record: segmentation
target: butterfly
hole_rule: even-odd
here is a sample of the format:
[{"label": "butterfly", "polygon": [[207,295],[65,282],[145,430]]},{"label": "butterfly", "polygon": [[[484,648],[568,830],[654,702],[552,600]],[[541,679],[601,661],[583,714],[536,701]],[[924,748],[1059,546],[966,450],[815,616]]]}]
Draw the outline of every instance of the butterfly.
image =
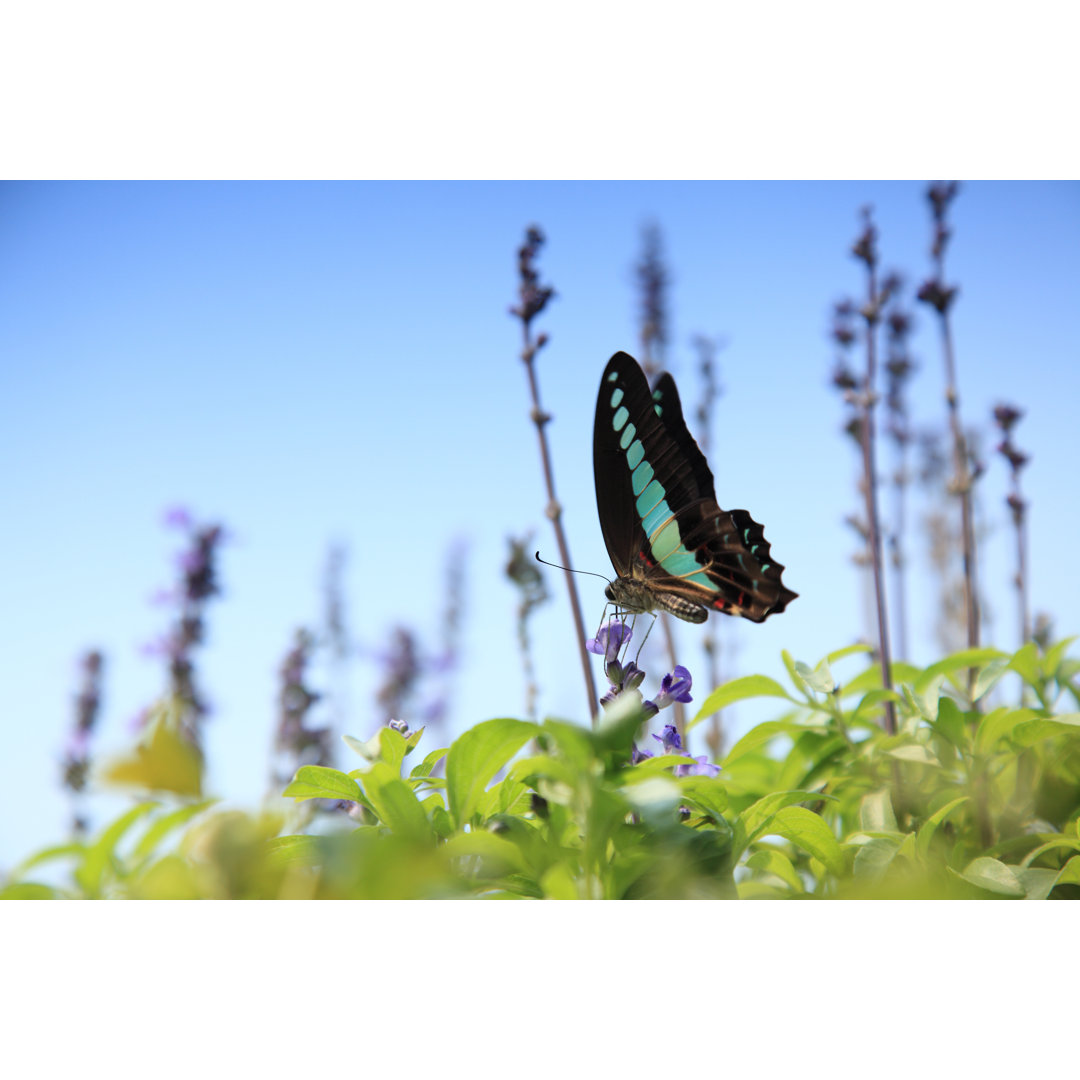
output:
[{"label": "butterfly", "polygon": [[773,560],[761,526],[744,510],[723,511],[716,502],[713,476],[703,454],[687,429],[674,379],[664,372],[652,392],[638,362],[622,351],[610,358],[600,384],[594,426],[594,474],[601,529],[617,578],[604,590],[608,600],[631,614],[661,610],[692,623],[706,622],[710,609],[760,622],[781,611],[798,595],[781,583],[782,565]]}]

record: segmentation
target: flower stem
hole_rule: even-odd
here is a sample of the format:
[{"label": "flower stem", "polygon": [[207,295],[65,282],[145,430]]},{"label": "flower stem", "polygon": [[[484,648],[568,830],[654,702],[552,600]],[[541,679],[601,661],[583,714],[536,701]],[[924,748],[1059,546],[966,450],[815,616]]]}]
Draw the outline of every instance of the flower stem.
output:
[{"label": "flower stem", "polygon": [[525,243],[519,250],[520,293],[521,305],[510,312],[522,320],[523,344],[521,357],[526,369],[532,405],[530,416],[536,428],[547,499],[545,514],[552,522],[567,586],[585,682],[589,711],[595,725],[598,712],[598,702],[594,678],[587,651],[584,623],[575,580],[571,570],[572,562],[561,518],[562,508],[556,496],[552,466],[545,428],[552,417],[542,409],[535,366],[536,353],[548,341],[547,334],[541,334],[534,340],[531,333],[531,321],[543,308],[554,292],[550,287],[541,287],[533,262],[544,240],[543,235],[535,226],[527,230]]},{"label": "flower stem", "polygon": [[[872,224],[870,212],[865,210],[866,228],[853,251],[867,266],[867,300],[862,312],[866,325],[866,370],[861,398],[862,418],[860,429],[868,539],[872,563],[882,681],[885,690],[892,690],[891,660],[882,557],[881,531],[877,503],[877,481],[874,458],[874,405],[876,401],[875,386],[877,361],[876,348],[876,328],[880,319],[881,308],[887,295],[879,293],[877,278],[876,231]],[[891,735],[896,732],[896,718],[893,700],[884,702],[886,732]]]},{"label": "flower stem", "polygon": [[[561,563],[564,568],[570,567],[572,562],[562,522],[562,508],[556,496],[553,474],[545,428],[550,416],[541,409],[534,363],[536,348],[530,340],[527,326],[522,358],[525,363],[533,405],[530,415],[536,427],[546,491],[548,499],[545,514],[552,521]],[[563,569],[567,586],[585,681],[588,704],[594,723],[598,712],[598,705],[594,677],[585,645],[586,641],[583,617],[575,581],[571,570]]]}]

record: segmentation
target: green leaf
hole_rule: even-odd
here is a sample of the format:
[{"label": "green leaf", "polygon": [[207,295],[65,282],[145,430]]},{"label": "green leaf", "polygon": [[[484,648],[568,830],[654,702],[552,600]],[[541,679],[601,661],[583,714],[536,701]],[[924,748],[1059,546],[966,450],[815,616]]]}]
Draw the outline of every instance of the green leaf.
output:
[{"label": "green leaf", "polygon": [[897,759],[908,762],[935,767],[941,767],[941,763],[933,753],[926,747],[920,744],[909,744],[896,747],[886,751],[888,755]]},{"label": "green leaf", "polygon": [[828,653],[824,659],[824,663],[831,665],[848,656],[860,653],[869,654],[873,652],[873,647],[865,643],[855,643],[853,644]]},{"label": "green leaf", "polygon": [[323,766],[306,765],[299,768],[295,778],[281,794],[285,797],[291,797],[299,801],[315,798],[324,798],[357,802],[361,801],[361,792],[357,782],[341,771]]},{"label": "green leaf", "polygon": [[1060,872],[1057,883],[1060,884],[1067,884],[1080,885],[1080,855],[1070,858]]},{"label": "green leaf", "polygon": [[731,681],[718,688],[707,697],[696,715],[687,725],[687,730],[691,729],[703,720],[731,704],[751,697],[776,697],[794,701],[780,684],[767,676],[759,675],[749,675]]},{"label": "green leaf", "polygon": [[464,733],[453,743],[447,757],[446,773],[449,809],[456,826],[460,828],[469,821],[479,800],[487,785],[528,740],[540,730],[537,724],[508,718],[499,718],[480,723]]},{"label": "green leaf", "polygon": [[866,692],[860,700],[851,716],[849,723],[853,723],[861,718],[862,714],[889,700],[899,702],[903,700],[900,694],[893,690],[886,690],[882,688],[877,688]]},{"label": "green leaf", "polygon": [[1045,739],[1061,735],[1080,735],[1080,713],[1060,714],[1053,718],[1038,718],[1025,721],[1016,725],[1011,732],[1011,739],[1018,745],[1027,747]]},{"label": "green leaf", "polygon": [[448,748],[441,748],[432,751],[426,755],[424,759],[411,770],[410,777],[414,779],[427,779],[436,765],[445,757],[448,752]]},{"label": "green leaf", "polygon": [[1061,870],[1056,870],[1045,868],[1025,868],[1016,870],[1016,875],[1025,891],[1025,900],[1046,900],[1061,876]]},{"label": "green leaf", "polygon": [[468,858],[480,858],[482,865],[482,874],[486,877],[495,877],[514,872],[525,872],[527,867],[521,851],[513,842],[486,830],[481,829],[467,833],[460,833],[452,837],[442,846],[441,851],[444,856],[451,859]]},{"label": "green leaf", "polygon": [[1013,868],[998,860],[985,856],[974,859],[965,869],[960,876],[972,884],[997,895],[1014,898],[1025,897],[1026,890]]},{"label": "green leaf", "polygon": [[853,874],[855,878],[865,881],[876,882],[884,876],[898,852],[899,846],[895,841],[885,838],[872,838],[859,847],[854,859]]},{"label": "green leaf", "polygon": [[702,776],[688,776],[675,779],[681,790],[683,799],[694,803],[704,812],[716,819],[723,820],[729,805],[728,793],[724,784],[719,778]]},{"label": "green leaf", "polygon": [[796,668],[796,661],[786,649],[781,651],[781,656],[786,669],[793,685],[805,695],[807,689]]},{"label": "green leaf", "polygon": [[753,840],[769,823],[773,815],[782,808],[805,801],[817,801],[828,797],[819,793],[795,790],[792,791],[773,792],[757,800],[742,813],[739,820],[745,830],[747,843]]},{"label": "green leaf", "polygon": [[172,830],[185,824],[211,806],[215,804],[216,800],[208,799],[181,808],[164,815],[154,822],[146,831],[135,846],[133,854],[140,859],[148,857],[165,836]]},{"label": "green leaf", "polygon": [[129,753],[114,758],[101,769],[101,777],[108,784],[136,787],[155,792],[166,791],[185,796],[201,796],[203,760],[197,749],[173,724],[164,719],[156,719]]},{"label": "green leaf", "polygon": [[1080,851],[1080,840],[1065,836],[1060,836],[1042,844],[1028,853],[1021,862],[1020,867],[1025,868],[1029,867],[1034,860],[1046,852],[1060,848],[1064,848],[1075,851]]},{"label": "green leaf", "polygon": [[594,760],[594,748],[590,733],[578,725],[550,718],[544,721],[540,738],[545,743],[549,740],[554,743],[565,759],[577,769],[585,769]]},{"label": "green leaf", "polygon": [[380,759],[396,771],[399,771],[406,753],[409,748],[405,737],[395,729],[385,727],[380,729],[378,734],[380,738]]},{"label": "green leaf", "polygon": [[10,873],[10,877],[15,880],[23,877],[28,870],[37,865],[58,859],[68,857],[83,856],[88,845],[82,842],[70,842],[63,844],[50,846],[33,853],[20,862]]},{"label": "green leaf", "polygon": [[794,892],[798,894],[805,893],[805,886],[799,874],[786,854],[773,848],[762,848],[751,855],[747,860],[745,866],[765,874],[770,874],[780,879]]},{"label": "green leaf", "polygon": [[640,697],[635,694],[623,694],[612,703],[602,708],[598,720],[596,729],[591,735],[591,741],[596,751],[623,753],[629,755],[635,736],[645,716]]},{"label": "green leaf", "polygon": [[977,753],[984,754],[993,751],[998,742],[1009,735],[1017,725],[1036,716],[1032,709],[1019,709],[1002,706],[980,718],[975,737],[975,748]]},{"label": "green leaf", "polygon": [[890,789],[882,789],[864,796],[860,804],[860,826],[862,830],[872,832],[898,832],[898,826],[891,800]]},{"label": "green leaf", "polygon": [[577,881],[569,868],[563,863],[557,863],[547,870],[543,875],[540,882],[545,898],[555,900],[576,900],[580,898]]},{"label": "green leaf", "polygon": [[978,701],[1009,671],[1009,662],[1003,658],[991,662],[979,671],[972,689],[971,700]]},{"label": "green leaf", "polygon": [[961,796],[949,802],[940,808],[919,828],[916,841],[916,849],[919,856],[924,859],[927,857],[933,837],[938,828],[955,809],[969,801],[969,796]]},{"label": "green leaf", "polygon": [[0,889],[0,900],[47,900],[59,898],[57,891],[53,888],[42,884],[27,882],[17,882]]},{"label": "green leaf", "polygon": [[836,683],[827,662],[823,660],[813,670],[803,662],[796,662],[795,669],[806,684],[816,692],[826,694],[830,693],[836,688]]},{"label": "green leaf", "polygon": [[629,804],[639,813],[646,823],[653,824],[666,823],[673,815],[681,799],[681,791],[679,786],[671,776],[649,776],[641,782],[626,785],[620,790]]},{"label": "green leaf", "polygon": [[1038,649],[1034,642],[1029,642],[1024,645],[1009,659],[1007,664],[1008,668],[1018,673],[1024,681],[1033,686],[1037,685],[1040,680],[1040,661]]},{"label": "green leaf", "polygon": [[953,699],[949,697],[942,697],[939,702],[938,715],[932,725],[934,733],[959,750],[966,750],[970,744],[968,714],[964,713]]},{"label": "green leaf", "polygon": [[155,810],[159,804],[150,800],[136,805],[121,816],[104,830],[96,841],[87,847],[84,861],[75,869],[75,878],[86,894],[93,897],[99,895],[105,871],[114,858],[115,849],[126,832],[141,818]]},{"label": "green leaf", "polygon": [[[802,725],[787,721],[766,721],[755,726],[736,742],[722,762],[725,768],[746,754],[784,735],[793,735],[807,729]],[[820,732],[824,733],[824,728],[815,728]]]},{"label": "green leaf", "polygon": [[542,754],[519,759],[512,764],[507,773],[507,777],[527,783],[534,778],[546,778],[557,782],[572,790],[578,781],[580,773],[565,759]]},{"label": "green leaf", "polygon": [[280,865],[296,863],[304,865],[317,865],[322,859],[324,851],[324,843],[320,837],[305,835],[291,835],[287,836],[271,838],[266,843],[268,859],[272,865]]},{"label": "green leaf", "polygon": [[942,686],[947,676],[943,673],[938,673],[929,678],[920,677],[912,687],[914,703],[919,714],[928,722],[933,722],[937,717]]},{"label": "green leaf", "polygon": [[822,862],[829,871],[840,876],[844,870],[844,857],[838,841],[828,826],[820,816],[801,806],[788,806],[777,811],[768,827],[768,831],[785,837]]},{"label": "green leaf", "polygon": [[1077,639],[1075,635],[1067,637],[1051,646],[1046,652],[1042,665],[1047,677],[1054,678],[1058,675],[1058,670],[1063,656],[1069,645]]},{"label": "green leaf", "polygon": [[347,734],[342,735],[342,741],[353,751],[369,762],[379,760],[381,752],[381,728],[373,737],[367,740],[361,740]]},{"label": "green leaf", "polygon": [[382,761],[398,770],[405,757],[413,750],[420,740],[425,729],[421,728],[404,736],[395,729],[386,726],[378,729],[372,737],[365,741],[349,735],[343,735],[342,739],[348,747],[368,762]]},{"label": "green leaf", "polygon": [[375,762],[363,776],[363,791],[382,822],[396,834],[412,840],[427,841],[433,839],[432,829],[422,805],[408,783],[399,777],[397,767],[384,762]]},{"label": "green leaf", "polygon": [[917,693],[939,675],[944,674],[950,675],[960,670],[970,668],[978,668],[996,659],[1007,658],[1008,654],[994,648],[983,647],[961,650],[927,667],[915,681],[915,686]]},{"label": "green leaf", "polygon": [[[881,674],[880,664],[872,664],[841,687],[841,697],[845,698],[858,694],[863,694],[870,690],[881,689],[883,685]],[[913,682],[921,673],[921,669],[903,661],[894,661],[891,666],[892,681],[895,686]]]}]

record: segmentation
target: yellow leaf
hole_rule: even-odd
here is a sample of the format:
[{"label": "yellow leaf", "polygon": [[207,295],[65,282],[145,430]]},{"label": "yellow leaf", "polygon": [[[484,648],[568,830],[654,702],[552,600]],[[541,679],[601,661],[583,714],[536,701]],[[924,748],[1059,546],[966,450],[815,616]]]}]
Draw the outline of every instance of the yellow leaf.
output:
[{"label": "yellow leaf", "polygon": [[197,750],[170,725],[159,722],[154,724],[146,738],[135,747],[132,754],[116,758],[102,770],[102,780],[107,783],[133,786],[152,791],[167,791],[182,795],[201,796],[202,760]]}]

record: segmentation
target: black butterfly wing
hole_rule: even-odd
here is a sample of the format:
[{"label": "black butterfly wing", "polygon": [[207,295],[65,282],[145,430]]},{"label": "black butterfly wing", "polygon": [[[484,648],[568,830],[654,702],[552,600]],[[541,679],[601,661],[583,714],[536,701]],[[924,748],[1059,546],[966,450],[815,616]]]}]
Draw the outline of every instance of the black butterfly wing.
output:
[{"label": "black butterfly wing", "polygon": [[[636,506],[645,478],[636,468],[647,460],[656,460],[670,444],[654,408],[647,380],[635,360],[626,353],[618,352],[611,357],[602,377],[594,423],[594,477],[598,511],[605,544],[613,566],[620,577],[628,577],[648,542]],[[634,476],[639,478],[636,493]]]},{"label": "black butterfly wing", "polygon": [[691,435],[684,419],[679,395],[673,377],[664,371],[659,377],[652,392],[654,408],[669,437],[673,440],[683,461],[688,468],[682,470],[674,480],[677,488],[672,497],[678,506],[687,505],[702,498],[711,498],[715,501],[714,477],[697,443]]},{"label": "black butterfly wing", "polygon": [[598,398],[594,429],[594,473],[601,526],[609,556],[620,579],[629,579],[652,607],[662,607],[690,621],[702,621],[706,615],[695,604],[760,622],[783,608],[796,596],[779,581],[783,566],[772,561],[761,527],[744,510],[725,512],[716,504],[712,473],[686,426],[673,378],[663,374],[652,393],[638,364],[626,353],[615,353],[605,369]]}]

